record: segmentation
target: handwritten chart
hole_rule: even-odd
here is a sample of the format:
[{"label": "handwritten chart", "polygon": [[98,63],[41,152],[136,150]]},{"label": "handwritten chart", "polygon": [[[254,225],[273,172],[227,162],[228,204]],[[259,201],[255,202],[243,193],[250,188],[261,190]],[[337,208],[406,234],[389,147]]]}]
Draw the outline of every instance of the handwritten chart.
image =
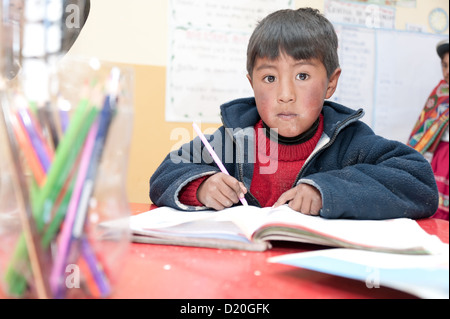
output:
[{"label": "handwritten chart", "polygon": [[435,49],[437,42],[449,36],[442,36],[427,34],[400,32],[393,33],[380,30],[377,34],[377,42],[379,47],[395,49],[391,50],[378,50],[376,63],[378,67],[375,81],[376,96],[374,101],[375,109],[375,121],[373,125],[375,131],[381,133],[386,132],[387,136],[406,142],[417,119],[431,91],[443,77],[441,69],[441,63]]},{"label": "handwritten chart", "polygon": [[330,100],[334,101],[355,109],[363,108],[366,114],[363,119],[378,134],[390,139],[406,142],[429,94],[441,79],[442,75],[439,58],[435,50],[436,44],[445,36],[439,35],[381,29],[373,29],[362,27],[334,24],[339,38],[339,55],[342,72],[337,91]]},{"label": "handwritten chart", "polygon": [[166,105],[166,120],[183,122],[200,121],[212,123],[220,123],[219,106],[232,99],[251,96],[252,92],[251,87],[246,77],[246,52],[248,40],[258,21],[270,13],[282,8],[293,8],[293,0],[233,0],[222,2],[211,0],[171,0],[169,10],[169,60],[167,66]]},{"label": "handwritten chart", "polygon": [[375,59],[375,36],[372,30],[347,26],[348,27],[335,25],[335,27],[339,40],[339,48],[338,53],[342,72],[338,84],[337,90],[331,99],[333,101],[354,108],[364,108],[366,112],[363,120],[367,125],[372,125],[372,107],[374,96],[373,90],[369,89],[373,87],[374,75],[375,71],[373,66]]}]

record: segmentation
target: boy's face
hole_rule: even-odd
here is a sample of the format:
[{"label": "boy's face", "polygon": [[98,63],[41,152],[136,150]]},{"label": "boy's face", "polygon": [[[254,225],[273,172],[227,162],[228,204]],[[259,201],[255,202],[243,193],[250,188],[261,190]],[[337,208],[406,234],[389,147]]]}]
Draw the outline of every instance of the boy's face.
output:
[{"label": "boy's face", "polygon": [[270,128],[278,129],[278,134],[287,137],[295,137],[308,130],[318,118],[323,106],[324,99],[330,98],[335,91],[340,73],[339,67],[328,80],[326,69],[322,62],[317,59],[305,60],[296,60],[285,54],[281,54],[275,61],[267,58],[256,58],[252,76],[247,75],[254,92],[257,108],[262,119]]}]

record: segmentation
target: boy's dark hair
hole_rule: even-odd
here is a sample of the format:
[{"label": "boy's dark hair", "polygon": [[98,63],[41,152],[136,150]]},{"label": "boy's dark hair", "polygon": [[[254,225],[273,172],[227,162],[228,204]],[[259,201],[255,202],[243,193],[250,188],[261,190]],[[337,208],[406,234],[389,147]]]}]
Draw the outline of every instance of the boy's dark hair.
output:
[{"label": "boy's dark hair", "polygon": [[302,8],[295,10],[287,9],[277,11],[269,15],[259,22],[250,38],[247,50],[247,72],[251,77],[256,59],[266,57],[270,59],[276,59],[282,51],[297,60],[305,60],[315,58],[319,59],[324,65],[327,71],[328,78],[339,66],[339,61],[337,53],[338,41],[333,25],[318,10],[310,8]]}]

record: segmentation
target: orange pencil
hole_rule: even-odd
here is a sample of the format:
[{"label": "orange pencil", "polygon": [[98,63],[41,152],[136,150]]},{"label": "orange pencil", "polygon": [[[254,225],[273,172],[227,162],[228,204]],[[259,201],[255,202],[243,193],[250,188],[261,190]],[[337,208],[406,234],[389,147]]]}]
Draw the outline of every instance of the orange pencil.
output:
[{"label": "orange pencil", "polygon": [[42,166],[27,134],[26,133],[25,129],[21,123],[17,113],[14,113],[11,117],[11,123],[18,142],[20,147],[24,153],[25,157],[30,168],[39,186],[41,187],[45,184],[46,175]]}]

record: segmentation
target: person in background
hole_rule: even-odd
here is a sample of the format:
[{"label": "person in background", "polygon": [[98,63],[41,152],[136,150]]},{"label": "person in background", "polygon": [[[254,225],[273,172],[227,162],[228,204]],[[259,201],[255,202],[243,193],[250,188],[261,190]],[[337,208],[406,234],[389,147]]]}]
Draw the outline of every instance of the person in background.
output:
[{"label": "person in background", "polygon": [[407,144],[423,154],[430,161],[435,177],[439,193],[439,206],[436,213],[431,217],[449,220],[449,39],[444,39],[437,44],[436,50],[441,60],[442,72],[444,77],[433,90],[430,95],[413,129]]}]

